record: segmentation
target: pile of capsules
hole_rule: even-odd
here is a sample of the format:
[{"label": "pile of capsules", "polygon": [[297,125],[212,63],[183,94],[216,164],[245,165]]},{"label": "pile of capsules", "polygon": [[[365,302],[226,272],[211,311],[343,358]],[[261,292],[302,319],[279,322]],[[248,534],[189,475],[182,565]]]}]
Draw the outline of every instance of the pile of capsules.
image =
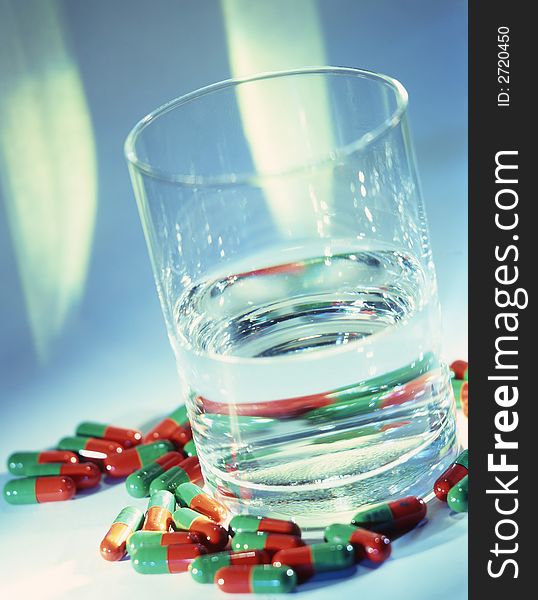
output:
[{"label": "pile of capsules", "polygon": [[127,491],[134,497],[144,497],[148,492],[140,482],[143,478],[133,473],[152,463],[151,480],[166,472],[169,480],[178,485],[184,481],[192,481],[202,478],[185,406],[181,406],[157,425],[143,437],[141,431],[90,422],[81,423],[77,428],[75,436],[62,438],[53,450],[37,452],[15,452],[8,459],[8,471],[19,478],[8,481],[3,490],[4,499],[11,504],[27,504],[60,501],[71,499],[77,491],[94,488],[100,483],[103,473],[112,478],[122,478],[134,474],[126,480]]},{"label": "pile of capsules", "polygon": [[[113,478],[125,478],[126,491],[135,498],[149,497],[146,513],[131,505],[122,509],[100,544],[101,555],[108,561],[119,561],[128,553],[135,571],[144,574],[189,572],[198,583],[214,583],[225,593],[286,593],[318,573],[349,569],[358,561],[367,560],[374,564],[382,563],[391,555],[391,540],[409,531],[426,518],[427,507],[423,499],[413,496],[361,508],[348,524],[332,524],[325,528],[323,543],[305,544],[299,526],[294,522],[249,515],[236,515],[229,520],[228,509],[196,484],[204,485],[185,407],[181,406],[144,436],[140,431],[93,423],[80,423],[75,436],[62,439],[55,450],[14,453],[8,459],[9,472],[23,477],[8,481],[4,489],[4,499],[13,504],[37,503],[70,499],[78,490],[97,486],[103,473]],[[455,512],[467,511],[468,475],[468,454],[465,450],[435,483],[433,492]],[[463,370],[452,363],[453,381],[467,382],[467,362]]]}]

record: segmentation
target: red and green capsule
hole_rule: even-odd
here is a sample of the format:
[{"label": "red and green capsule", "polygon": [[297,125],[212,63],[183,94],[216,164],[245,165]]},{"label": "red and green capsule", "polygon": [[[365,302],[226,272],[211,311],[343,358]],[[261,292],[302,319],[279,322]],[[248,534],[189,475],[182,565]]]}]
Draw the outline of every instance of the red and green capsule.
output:
[{"label": "red and green capsule", "polygon": [[174,512],[176,504],[174,495],[167,491],[161,490],[151,495],[142,529],[145,531],[155,531],[168,532],[172,523],[172,516]]},{"label": "red and green capsule", "polygon": [[16,479],[8,481],[5,485],[3,491],[4,498],[8,503],[16,505],[42,503],[68,500],[72,498],[77,490],[74,482],[69,476],[51,476],[49,477],[32,477]]},{"label": "red and green capsule", "polygon": [[142,531],[136,531],[127,539],[127,552],[131,555],[142,547],[153,546],[184,545],[203,544],[203,537],[199,534],[182,531],[178,532]]},{"label": "red and green capsule", "polygon": [[342,570],[350,567],[354,564],[355,558],[354,549],[351,544],[329,543],[319,543],[313,545],[284,549],[277,552],[273,557],[272,565],[277,567],[286,566],[291,567],[296,573],[299,581],[304,581],[318,573],[330,571]]},{"label": "red and green capsule", "polygon": [[297,585],[297,577],[293,569],[286,567],[277,567],[270,565],[237,566],[223,567],[216,572],[214,581],[221,591],[229,593],[245,593],[264,594],[287,593],[291,592]]},{"label": "red and green capsule", "polygon": [[169,440],[163,440],[156,442],[137,446],[124,451],[119,455],[110,456],[104,461],[106,473],[112,477],[125,477],[154,461],[161,456],[175,449],[173,445]]},{"label": "red and green capsule", "polygon": [[183,453],[188,457],[197,457],[197,452],[194,440],[191,439],[191,440],[186,443],[182,449]]},{"label": "red and green capsule", "polygon": [[226,529],[205,516],[200,514],[189,508],[178,508],[173,515],[173,521],[177,529],[186,531],[199,533],[203,535],[207,541],[214,548],[224,548],[228,542],[229,537]]},{"label": "red and green capsule", "polygon": [[362,509],[355,515],[351,521],[352,525],[380,533],[385,533],[400,534],[410,530],[425,518],[427,511],[427,506],[423,500],[414,496],[409,496],[395,501],[368,506]]},{"label": "red and green capsule", "polygon": [[350,544],[354,547],[355,557],[356,561],[367,559],[375,563],[380,563],[385,561],[391,555],[391,541],[385,536],[376,532],[346,524],[333,524],[326,527],[324,531],[324,539],[331,543]]},{"label": "red and green capsule", "polygon": [[231,535],[248,532],[266,532],[291,535],[301,537],[301,529],[295,522],[251,515],[236,515],[230,520],[229,527]]},{"label": "red and green capsule", "polygon": [[150,493],[164,489],[174,494],[178,486],[184,483],[200,481],[202,477],[199,461],[197,457],[189,457],[156,478],[150,483]]},{"label": "red and green capsule", "polygon": [[215,574],[220,568],[231,566],[269,564],[271,559],[267,552],[259,550],[250,550],[252,551],[239,552],[227,551],[211,554],[196,558],[190,565],[189,570],[193,579],[199,583],[213,583]]},{"label": "red and green capsule", "polygon": [[183,461],[183,455],[176,451],[171,451],[161,456],[154,461],[136,471],[127,477],[125,484],[128,492],[131,496],[138,498],[146,497],[150,495],[150,486],[153,480],[170,469]]},{"label": "red and green capsule", "polygon": [[433,490],[437,498],[446,502],[449,491],[464,477],[468,474],[468,450],[464,450],[448,468],[436,481],[434,485]]},{"label": "red and green capsule", "polygon": [[110,528],[100,544],[100,551],[101,555],[105,560],[112,561],[119,561],[125,556],[127,541],[133,533],[139,529],[142,523],[144,516],[142,512],[137,507],[128,506],[123,509],[114,520]]},{"label": "red and green capsule", "polygon": [[170,414],[146,434],[143,439],[143,443],[148,443],[163,439],[173,440],[180,445],[183,445],[192,439],[186,406],[182,405]]},{"label": "red and green capsule", "polygon": [[130,429],[118,427],[111,425],[92,422],[84,422],[79,424],[76,430],[76,435],[97,438],[101,438],[114,441],[120,444],[126,449],[141,443],[142,439],[142,435],[140,431],[135,429]]},{"label": "red and green capsule", "polygon": [[85,463],[50,463],[40,464],[32,466],[27,469],[29,475],[34,476],[54,476],[61,475],[70,477],[74,482],[77,489],[85,489],[92,488],[98,485],[101,479],[101,472],[98,466],[91,462]]},{"label": "red and green capsule", "polygon": [[468,368],[468,362],[460,359],[461,360],[456,360],[451,363],[450,369],[454,374],[455,379],[460,380],[466,379]]},{"label": "red and green capsule", "polygon": [[37,465],[52,463],[57,463],[74,464],[80,462],[78,457],[74,452],[63,450],[51,450],[53,451],[30,452],[17,452],[10,455],[7,462],[9,472],[15,475],[30,475],[29,469]]},{"label": "red and green capsule", "polygon": [[232,539],[232,547],[234,551],[252,550],[256,549],[263,550],[273,553],[283,549],[298,547],[306,545],[300,537],[291,535],[265,532],[245,532],[243,533],[237,533]]},{"label": "red and green capsule", "polygon": [[119,443],[109,440],[87,437],[82,437],[64,437],[58,444],[58,448],[62,450],[67,450],[76,452],[81,456],[90,459],[105,460],[109,458],[115,458],[125,450]]},{"label": "red and green capsule", "polygon": [[191,482],[181,484],[176,488],[175,495],[178,502],[181,506],[185,506],[194,510],[206,516],[217,523],[224,521],[228,515],[228,511],[226,507],[204,492],[201,488]]},{"label": "red and green capsule", "polygon": [[468,475],[465,475],[449,492],[447,498],[447,502],[450,509],[456,512],[468,512]]},{"label": "red and green capsule", "polygon": [[206,548],[200,544],[180,545],[154,546],[145,546],[137,550],[131,557],[131,562],[136,572],[143,574],[148,574],[179,573],[187,571],[189,566],[194,559],[206,553]]}]

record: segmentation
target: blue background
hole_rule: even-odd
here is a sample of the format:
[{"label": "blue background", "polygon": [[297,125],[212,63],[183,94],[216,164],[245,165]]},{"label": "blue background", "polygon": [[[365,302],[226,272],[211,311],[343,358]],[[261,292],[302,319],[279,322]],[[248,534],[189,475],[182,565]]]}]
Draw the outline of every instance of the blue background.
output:
[{"label": "blue background", "polygon": [[[59,413],[74,424],[83,416],[106,420],[118,411],[95,415],[109,406],[122,406],[122,413],[149,405],[163,411],[174,405],[178,384],[150,268],[148,257],[123,155],[124,137],[139,118],[168,99],[230,76],[222,14],[218,1],[141,0],[76,2],[66,0],[60,4],[68,46],[78,66],[90,110],[98,162],[98,211],[84,295],[53,345],[47,361],[41,363],[35,354],[4,207],[0,212],[0,336],[0,396],[3,406],[2,429],[18,428],[23,414],[33,413],[32,430],[37,431],[52,413],[49,426],[55,433],[54,420]],[[429,221],[444,318],[444,347],[447,360],[466,356],[467,200],[467,40],[466,1],[447,2],[426,0],[321,0],[317,3],[330,64],[361,67],[394,76],[406,86],[410,99],[410,118]],[[2,444],[2,456],[10,450]],[[268,25],[278,29],[278,20]]]}]

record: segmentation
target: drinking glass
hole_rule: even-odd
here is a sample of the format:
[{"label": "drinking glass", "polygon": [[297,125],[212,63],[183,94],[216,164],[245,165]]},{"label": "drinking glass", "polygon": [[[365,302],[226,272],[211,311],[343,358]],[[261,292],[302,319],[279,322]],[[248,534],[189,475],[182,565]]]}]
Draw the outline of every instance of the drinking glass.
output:
[{"label": "drinking glass", "polygon": [[456,456],[455,412],[447,366],[439,359],[440,317],[434,267],[406,116],[407,94],[401,83],[389,77],[359,69],[324,67],[263,74],[214,84],[169,102],[140,121],[126,139],[126,154],[169,338],[176,357],[181,384],[205,481],[211,490],[234,511],[294,519],[304,526],[318,527],[350,516],[362,504],[432,491],[432,483]]}]

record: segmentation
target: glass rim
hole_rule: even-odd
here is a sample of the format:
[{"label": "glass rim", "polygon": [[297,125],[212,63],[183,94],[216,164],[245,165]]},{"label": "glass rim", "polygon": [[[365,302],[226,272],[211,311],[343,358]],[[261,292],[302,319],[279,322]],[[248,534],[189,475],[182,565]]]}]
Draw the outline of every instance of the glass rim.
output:
[{"label": "glass rim", "polygon": [[[400,123],[408,105],[408,94],[404,86],[396,79],[389,76],[364,69],[349,67],[325,66],[314,66],[294,69],[258,73],[244,77],[226,79],[200,88],[175,98],[163,104],[138,121],[128,134],[124,144],[124,154],[129,164],[143,174],[162,181],[190,187],[217,187],[247,184],[254,184],[258,181],[296,174],[333,163],[340,158],[348,156],[372,143],[388,131],[394,128]],[[140,159],[136,150],[136,144],[143,131],[155,121],[169,112],[189,102],[215,92],[247,83],[284,77],[306,75],[308,74],[332,74],[353,76],[377,81],[389,86],[395,93],[396,107],[388,118],[366,133],[356,139],[305,165],[299,165],[283,171],[259,174],[247,173],[212,176],[200,176],[169,172],[158,168]]]}]

